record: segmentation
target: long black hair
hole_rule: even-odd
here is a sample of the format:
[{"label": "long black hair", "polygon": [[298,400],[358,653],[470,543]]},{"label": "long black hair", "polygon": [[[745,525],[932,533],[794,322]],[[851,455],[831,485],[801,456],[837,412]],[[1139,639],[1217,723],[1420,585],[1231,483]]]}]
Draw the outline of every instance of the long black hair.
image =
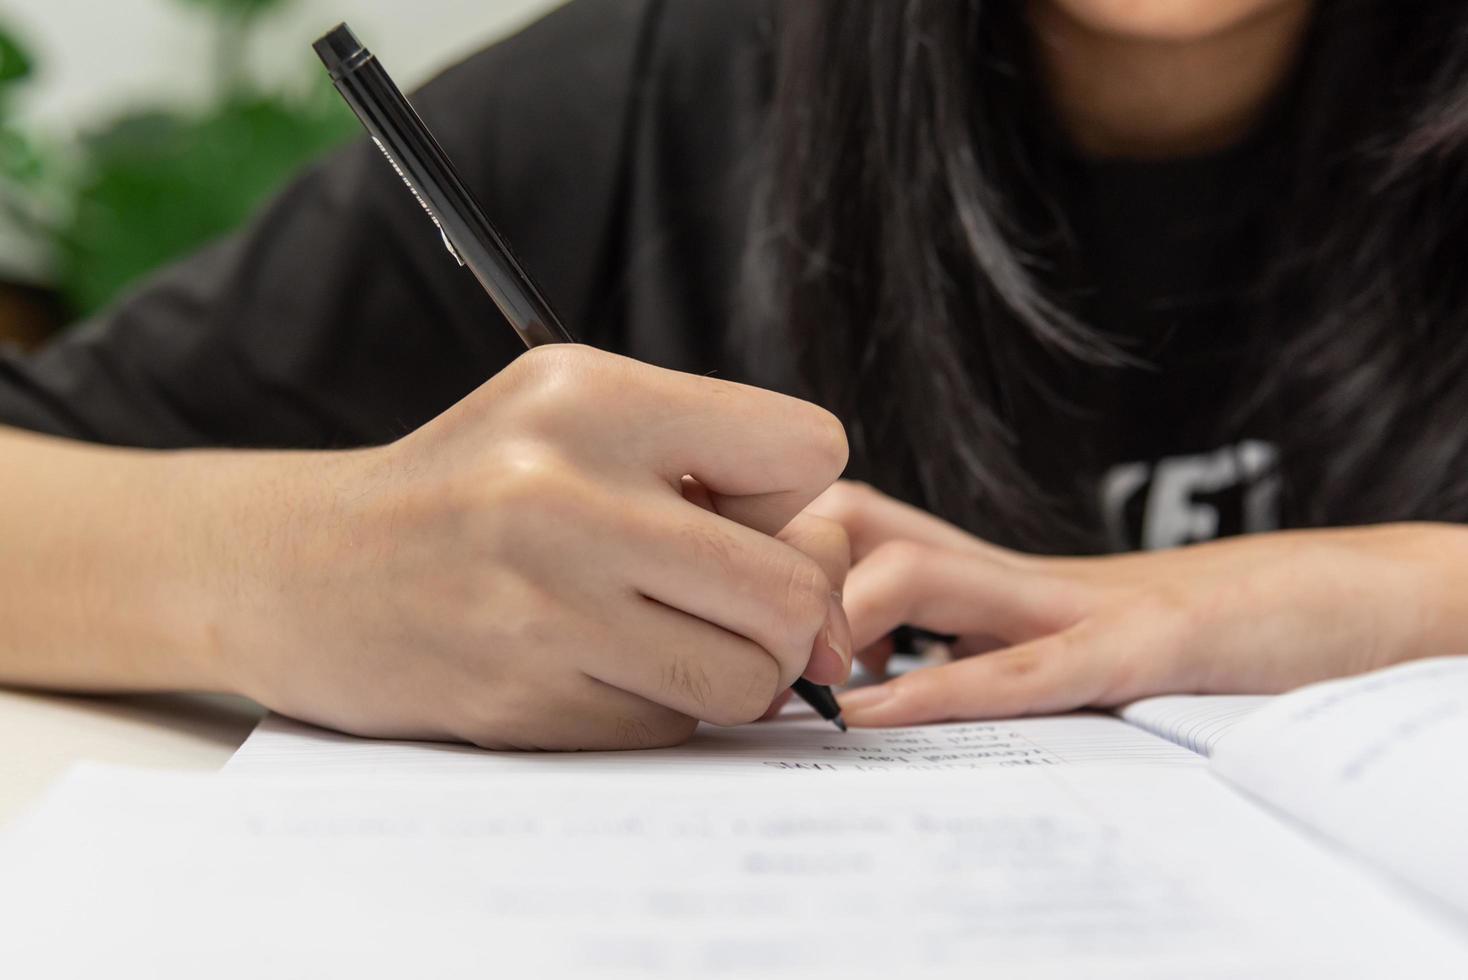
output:
[{"label": "long black hair", "polygon": [[[840,414],[852,438],[854,473],[995,541],[1039,551],[1090,551],[1104,547],[1097,516],[1072,482],[1051,475],[1026,433],[1032,418],[1066,419],[1070,380],[1138,363],[1126,342],[1082,321],[1056,279],[1074,242],[1055,190],[1062,166],[1022,4],[1003,0],[805,0],[782,5],[769,146],[749,267],[758,318],[798,341],[803,391]],[[1468,518],[1468,9],[1455,0],[1400,4],[1384,0],[1320,0],[1278,129],[1285,143],[1269,173],[1267,232],[1251,287],[1240,298],[1239,328],[1254,338],[1258,380],[1230,394],[1233,419],[1280,446],[1286,523],[1299,526]]]}]

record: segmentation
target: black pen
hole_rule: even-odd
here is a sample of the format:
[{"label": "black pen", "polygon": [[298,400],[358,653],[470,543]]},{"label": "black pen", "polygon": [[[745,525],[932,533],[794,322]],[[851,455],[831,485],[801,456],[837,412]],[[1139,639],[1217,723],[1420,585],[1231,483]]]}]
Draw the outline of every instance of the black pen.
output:
[{"label": "black pen", "polygon": [[[343,22],[312,45],[337,89],[437,229],[449,254],[472,273],[527,346],[576,342],[507,242],[492,224],[436,139],[379,62]],[[845,731],[839,705],[829,688],[800,680],[792,688],[823,717]]]},{"label": "black pen", "polygon": [[833,723],[841,732],[848,731],[847,724],[842,717],[841,708],[830,687],[816,684],[802,678],[795,681],[792,690],[816,711],[824,719]]}]

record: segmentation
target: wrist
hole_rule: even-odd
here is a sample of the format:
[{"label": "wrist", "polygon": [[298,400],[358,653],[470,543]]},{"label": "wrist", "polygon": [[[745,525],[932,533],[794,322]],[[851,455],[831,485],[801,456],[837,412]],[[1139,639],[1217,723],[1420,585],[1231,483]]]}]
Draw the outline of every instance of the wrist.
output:
[{"label": "wrist", "polygon": [[262,537],[253,525],[258,498],[254,485],[262,474],[261,456],[220,452],[151,453],[133,485],[131,537],[138,542],[135,567],[122,570],[132,581],[118,584],[117,594],[128,595],[126,617],[133,626],[130,646],[145,653],[133,665],[125,686],[157,690],[239,693],[228,658],[238,605],[250,602],[256,550]]},{"label": "wrist", "polygon": [[176,489],[191,522],[181,574],[174,577],[182,601],[173,603],[168,619],[181,671],[208,690],[260,698],[270,687],[276,665],[289,661],[293,635],[304,627],[300,617],[309,614],[313,599],[309,593],[321,584],[322,573],[334,559],[326,545],[343,522],[347,504],[342,489],[355,483],[343,478],[345,469],[361,452],[294,452],[260,453],[210,452],[181,456]]}]

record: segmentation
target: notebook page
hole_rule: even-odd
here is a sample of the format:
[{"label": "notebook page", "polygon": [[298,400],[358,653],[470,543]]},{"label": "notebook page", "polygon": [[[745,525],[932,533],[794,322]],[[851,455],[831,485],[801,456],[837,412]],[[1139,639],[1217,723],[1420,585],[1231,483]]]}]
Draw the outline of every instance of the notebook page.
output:
[{"label": "notebook page", "polygon": [[1415,662],[1359,677],[1315,685],[1279,698],[1260,709],[1220,744],[1212,762],[1217,773],[1255,796],[1468,915],[1468,656]]},{"label": "notebook page", "polygon": [[689,744],[674,748],[635,752],[596,752],[564,754],[489,752],[462,745],[368,740],[319,729],[275,715],[266,717],[225,768],[231,774],[338,773],[409,776],[528,772],[542,774],[622,772],[682,776],[711,773],[746,775],[777,772],[789,775],[852,771],[872,774],[906,771],[1100,765],[1201,766],[1200,757],[1110,716],[1091,714],[901,729],[838,731],[805,708],[770,722],[736,728],[701,726]]},{"label": "notebook page", "polygon": [[0,962],[16,977],[280,978],[687,977],[1003,977],[1007,978],[1460,977],[1468,974],[1465,940],[1197,769],[1033,769],[893,775],[877,793],[868,778],[835,774],[816,792],[791,792],[787,778],[689,779],[679,786],[639,776],[423,781],[238,779],[133,773],[78,776],[0,852]]},{"label": "notebook page", "polygon": [[1119,716],[1127,722],[1168,740],[1201,756],[1209,756],[1220,739],[1271,698],[1264,696],[1220,695],[1170,695],[1144,699],[1125,706],[1118,711]]}]

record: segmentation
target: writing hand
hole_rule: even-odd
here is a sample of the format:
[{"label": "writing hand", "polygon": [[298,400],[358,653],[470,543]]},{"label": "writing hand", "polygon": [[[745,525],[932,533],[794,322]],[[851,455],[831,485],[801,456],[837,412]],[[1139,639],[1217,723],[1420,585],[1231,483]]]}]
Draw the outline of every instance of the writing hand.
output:
[{"label": "writing hand", "polygon": [[237,588],[239,605],[223,627],[231,687],[295,717],[360,734],[463,740],[494,748],[578,749],[647,747],[682,742],[701,720],[727,725],[755,720],[801,675],[819,683],[840,682],[849,672],[851,644],[838,594],[849,556],[840,526],[800,511],[838,476],[847,461],[844,434],[833,416],[814,406],[758,389],[662,370],[588,348],[537,348],[425,428],[385,448],[342,454],[308,454],[281,476],[286,504],[271,512],[266,563],[250,565]]}]

